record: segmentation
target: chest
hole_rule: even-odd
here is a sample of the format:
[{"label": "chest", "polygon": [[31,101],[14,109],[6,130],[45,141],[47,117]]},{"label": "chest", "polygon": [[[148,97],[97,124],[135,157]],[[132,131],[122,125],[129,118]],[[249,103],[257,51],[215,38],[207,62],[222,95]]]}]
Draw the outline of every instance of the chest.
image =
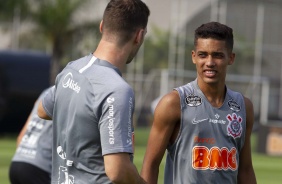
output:
[{"label": "chest", "polygon": [[200,100],[196,103],[192,104],[187,103],[187,98],[186,101],[181,110],[181,122],[182,130],[188,136],[187,138],[194,141],[195,145],[196,144],[207,146],[211,146],[215,144],[222,146],[226,146],[230,144],[237,144],[244,136],[246,120],[244,108],[240,108],[236,108],[232,105],[235,104],[228,101],[226,101],[220,108],[216,108],[206,101]]}]

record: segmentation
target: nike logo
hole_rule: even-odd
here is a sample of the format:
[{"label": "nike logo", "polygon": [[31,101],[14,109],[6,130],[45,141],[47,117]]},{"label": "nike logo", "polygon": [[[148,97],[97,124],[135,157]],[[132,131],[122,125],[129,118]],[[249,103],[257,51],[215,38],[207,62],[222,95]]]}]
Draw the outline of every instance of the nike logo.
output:
[{"label": "nike logo", "polygon": [[199,120],[195,120],[195,117],[192,121],[192,124],[196,124],[200,123],[209,119],[209,118]]}]

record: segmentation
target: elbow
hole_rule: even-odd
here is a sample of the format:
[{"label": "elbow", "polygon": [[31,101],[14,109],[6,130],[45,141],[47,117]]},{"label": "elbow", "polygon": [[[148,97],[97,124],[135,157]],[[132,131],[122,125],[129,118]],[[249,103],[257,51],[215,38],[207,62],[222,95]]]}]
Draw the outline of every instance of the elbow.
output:
[{"label": "elbow", "polygon": [[105,170],[106,174],[111,182],[115,184],[135,184],[140,183],[141,178],[137,170],[131,161],[128,153],[118,153],[116,154],[112,154],[106,155],[104,156],[105,166]]},{"label": "elbow", "polygon": [[122,170],[124,169],[117,169],[106,167],[106,173],[111,182],[115,184],[124,183],[125,173],[123,172],[127,172]]}]

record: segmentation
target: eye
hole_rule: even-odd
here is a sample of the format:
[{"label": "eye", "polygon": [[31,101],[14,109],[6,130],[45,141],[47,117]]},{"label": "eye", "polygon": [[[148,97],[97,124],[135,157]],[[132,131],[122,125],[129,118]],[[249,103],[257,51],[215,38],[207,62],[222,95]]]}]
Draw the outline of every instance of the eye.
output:
[{"label": "eye", "polygon": [[208,55],[205,53],[200,52],[199,54],[198,52],[198,57],[203,58],[204,58]]},{"label": "eye", "polygon": [[224,54],[222,53],[214,53],[211,55],[215,58],[220,59],[224,58]]}]

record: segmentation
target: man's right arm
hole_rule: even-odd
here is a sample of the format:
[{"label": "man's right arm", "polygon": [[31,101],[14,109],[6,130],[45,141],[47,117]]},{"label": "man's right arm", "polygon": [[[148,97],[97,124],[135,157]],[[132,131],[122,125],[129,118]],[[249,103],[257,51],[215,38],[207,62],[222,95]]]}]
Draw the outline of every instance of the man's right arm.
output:
[{"label": "man's right arm", "polygon": [[142,179],[137,170],[137,169],[133,163],[131,162],[130,157],[128,153],[118,153],[114,154],[109,154],[104,156],[105,170],[107,175],[111,181],[115,184],[145,184],[146,182]]},{"label": "man's right arm", "polygon": [[173,91],[162,98],[158,104],[155,111],[154,115],[154,119],[150,133],[147,146],[146,153],[144,158],[143,165],[141,172],[141,175],[148,184],[157,184],[158,180],[159,171],[159,167],[163,157],[166,149],[168,145],[174,143],[176,135],[178,134],[177,126],[179,122],[181,113],[180,106],[180,99],[177,91]]}]

